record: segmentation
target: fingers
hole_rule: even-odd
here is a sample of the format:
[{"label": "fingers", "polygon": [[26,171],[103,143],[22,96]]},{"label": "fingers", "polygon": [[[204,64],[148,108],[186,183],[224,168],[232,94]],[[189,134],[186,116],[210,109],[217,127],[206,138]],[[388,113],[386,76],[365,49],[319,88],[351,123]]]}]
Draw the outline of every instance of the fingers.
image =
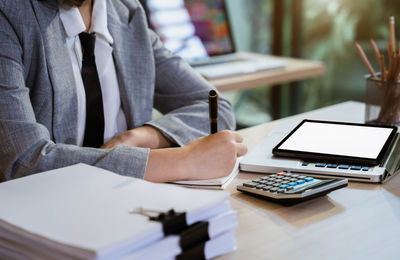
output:
[{"label": "fingers", "polygon": [[237,143],[236,146],[236,153],[237,157],[240,157],[245,155],[248,151],[248,149],[246,145],[242,143]]},{"label": "fingers", "polygon": [[243,156],[248,152],[248,148],[247,147],[243,142],[244,140],[242,136],[236,132],[232,131],[225,130],[220,132],[224,139],[231,143],[231,146],[233,143],[233,147],[231,149],[233,148],[235,150],[237,158],[238,157]]},{"label": "fingers", "polygon": [[217,135],[222,136],[224,136],[221,138],[225,138],[227,140],[236,141],[234,142],[242,143],[243,141],[243,137],[241,135],[234,131],[226,130],[225,130],[218,132]]},{"label": "fingers", "polygon": [[241,143],[243,142],[243,137],[239,134],[236,132],[232,132],[232,133],[234,136],[236,142]]}]

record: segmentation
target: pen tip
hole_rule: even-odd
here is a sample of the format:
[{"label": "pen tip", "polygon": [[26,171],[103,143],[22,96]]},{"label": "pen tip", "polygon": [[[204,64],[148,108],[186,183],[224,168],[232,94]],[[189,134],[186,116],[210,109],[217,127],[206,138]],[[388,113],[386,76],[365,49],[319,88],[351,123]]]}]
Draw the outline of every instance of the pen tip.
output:
[{"label": "pen tip", "polygon": [[217,92],[214,90],[210,90],[209,95],[210,97],[214,97],[217,96]]}]

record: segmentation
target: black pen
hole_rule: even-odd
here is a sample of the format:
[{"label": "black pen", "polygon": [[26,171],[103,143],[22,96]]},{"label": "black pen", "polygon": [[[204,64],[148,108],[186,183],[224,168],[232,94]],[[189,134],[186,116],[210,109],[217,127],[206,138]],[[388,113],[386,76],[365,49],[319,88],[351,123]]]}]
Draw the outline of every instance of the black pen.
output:
[{"label": "black pen", "polygon": [[218,93],[214,90],[210,90],[209,95],[209,109],[210,129],[210,133],[213,134],[217,132],[218,130]]}]

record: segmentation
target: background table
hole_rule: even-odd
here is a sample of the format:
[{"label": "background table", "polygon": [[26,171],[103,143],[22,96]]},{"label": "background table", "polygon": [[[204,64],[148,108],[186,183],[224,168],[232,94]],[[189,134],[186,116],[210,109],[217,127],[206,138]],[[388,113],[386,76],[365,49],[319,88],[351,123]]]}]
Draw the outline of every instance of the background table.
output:
[{"label": "background table", "polygon": [[[286,60],[288,65],[284,68],[274,69],[245,74],[241,74],[233,76],[222,77],[217,79],[213,79],[209,80],[218,90],[222,92],[246,90],[267,85],[272,87],[272,92],[268,99],[271,104],[271,114],[272,118],[277,119],[281,116],[280,88],[281,84],[292,82],[290,89],[290,99],[289,110],[294,113],[298,113],[301,109],[299,103],[299,91],[300,86],[299,81],[308,79],[323,75],[325,72],[325,65],[321,62],[294,58],[280,57],[274,57]],[[239,53],[244,57],[254,56],[267,58],[275,56],[250,53]]]},{"label": "background table", "polygon": [[[238,211],[239,226],[235,232],[239,250],[219,258],[224,259],[350,259],[400,259],[400,177],[396,176],[386,183],[381,185],[350,182],[348,187],[332,192],[326,196],[318,198],[289,207],[287,207],[247,195],[236,190],[236,185],[260,176],[261,175],[240,172],[227,189],[231,194],[230,200],[233,208]],[[346,121],[352,117],[357,121],[363,120],[364,110],[364,104],[356,102],[346,102],[337,105],[298,115],[291,118],[302,118],[334,112],[340,113]],[[263,139],[280,122],[288,118],[245,129],[240,131],[250,149]]]},{"label": "background table", "polygon": [[302,80],[322,75],[325,73],[325,67],[322,62],[316,61],[283,57],[276,57],[268,55],[258,54],[242,53],[242,56],[247,57],[267,58],[272,57],[282,59],[287,61],[287,66],[283,68],[274,69],[245,74],[241,74],[233,76],[222,77],[217,79],[211,79],[209,83],[213,84],[220,92],[245,90],[265,85],[270,85],[279,84]]}]

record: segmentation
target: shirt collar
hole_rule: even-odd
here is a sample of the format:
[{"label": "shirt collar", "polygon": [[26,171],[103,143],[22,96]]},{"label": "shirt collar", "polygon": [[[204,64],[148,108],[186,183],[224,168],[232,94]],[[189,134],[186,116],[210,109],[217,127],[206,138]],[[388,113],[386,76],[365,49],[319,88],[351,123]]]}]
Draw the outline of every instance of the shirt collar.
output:
[{"label": "shirt collar", "polygon": [[[64,27],[66,33],[68,37],[74,37],[85,31],[86,29],[85,25],[79,11],[77,7],[72,7],[64,4],[59,7],[60,13],[60,18]],[[88,32],[95,32],[103,37],[109,44],[113,44],[113,39],[108,29],[107,12],[106,0],[95,0],[93,6],[91,27]]]}]

